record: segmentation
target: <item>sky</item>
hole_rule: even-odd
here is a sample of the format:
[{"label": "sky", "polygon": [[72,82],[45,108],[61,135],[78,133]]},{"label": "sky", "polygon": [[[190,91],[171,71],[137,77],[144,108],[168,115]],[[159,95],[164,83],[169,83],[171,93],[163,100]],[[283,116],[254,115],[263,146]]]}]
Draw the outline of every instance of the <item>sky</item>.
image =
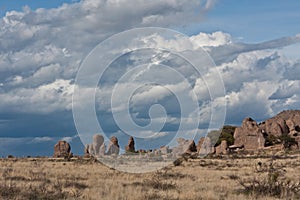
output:
[{"label": "sky", "polygon": [[[37,155],[51,156],[53,152],[53,144],[62,139],[71,143],[74,154],[83,154],[83,145],[91,142],[91,135],[100,130],[91,128],[86,108],[91,92],[96,92],[94,104],[97,120],[107,137],[114,135],[118,136],[121,148],[127,144],[128,135],[141,133],[143,137],[136,140],[137,148],[156,148],[170,142],[178,132],[180,137],[197,139],[209,129],[208,124],[214,110],[218,111],[215,117],[226,124],[239,125],[244,118],[250,116],[258,121],[262,121],[286,109],[299,109],[300,91],[300,57],[299,53],[300,29],[300,2],[295,0],[286,1],[276,0],[272,1],[194,0],[136,1],[135,6],[128,0],[95,0],[9,1],[0,1],[0,156],[14,155],[18,156]],[[82,76],[92,81],[94,73],[104,63],[111,63],[106,58],[123,49],[127,53],[112,62],[94,88],[87,87],[84,81],[78,86],[78,74],[86,62],[95,67]],[[141,32],[135,37],[129,34],[121,34],[108,40],[112,36],[130,28],[157,27],[167,28],[184,33],[184,37],[170,37],[174,32],[164,35],[161,31],[150,35],[151,31]],[[128,51],[129,46],[133,49],[139,47],[166,48],[185,56],[202,67],[200,74],[188,63],[170,52],[144,50]],[[107,39],[106,46],[99,46],[97,56],[92,59],[91,50]],[[183,80],[170,69],[163,67],[168,65],[180,72],[186,80]],[[131,119],[144,128],[130,127]],[[224,102],[226,103],[226,112],[222,111]],[[196,127],[192,127],[197,120],[201,120]],[[112,94],[116,100],[111,106]],[[117,92],[113,93],[114,86],[118,86]],[[180,123],[185,124],[179,133]],[[128,133],[123,134],[129,126]],[[183,109],[189,110],[184,114]],[[195,110],[192,105],[198,106]],[[126,115],[129,109],[130,116]]]}]

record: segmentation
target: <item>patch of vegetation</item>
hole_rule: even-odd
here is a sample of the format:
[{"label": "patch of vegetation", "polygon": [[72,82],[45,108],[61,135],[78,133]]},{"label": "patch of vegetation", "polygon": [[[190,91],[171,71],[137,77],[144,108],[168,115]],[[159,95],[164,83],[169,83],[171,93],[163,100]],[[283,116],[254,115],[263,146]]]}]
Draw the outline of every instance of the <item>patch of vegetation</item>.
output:
[{"label": "patch of vegetation", "polygon": [[225,125],[219,130],[214,130],[208,133],[208,137],[210,137],[212,142],[216,142],[215,145],[215,147],[221,144],[222,140],[226,140],[229,146],[234,144],[234,139],[233,135],[236,128],[235,126]]},{"label": "patch of vegetation", "polygon": [[[88,186],[84,184],[75,179],[73,180],[61,179],[57,179],[51,180],[47,178],[47,174],[40,170],[35,171],[31,170],[27,171],[29,172],[28,177],[14,175],[14,171],[12,167],[8,167],[3,170],[2,175],[3,180],[0,186],[0,199],[45,199],[62,199],[77,198],[82,195],[81,190],[85,189]],[[65,188],[69,188],[68,192]]]},{"label": "patch of vegetation", "polygon": [[292,145],[296,145],[298,143],[295,140],[295,138],[293,138],[288,135],[285,134],[277,137],[273,135],[270,135],[266,136],[266,138],[265,145],[267,146],[271,146],[277,144],[283,144],[284,148],[287,149],[291,147]]},{"label": "patch of vegetation", "polygon": [[288,135],[283,135],[278,138],[281,140],[284,147],[284,148],[288,149],[289,148],[293,145],[297,145],[298,144],[295,140],[295,138],[293,138]]},{"label": "patch of vegetation", "polygon": [[278,198],[283,199],[300,199],[300,182],[293,182],[285,177],[285,170],[281,167],[277,167],[277,168],[273,166],[272,161],[266,169],[266,175],[262,175],[260,172],[258,176],[255,172],[254,177],[247,179],[238,179],[240,185],[243,187],[242,192],[247,195],[251,195],[255,197],[262,197],[266,196]]},{"label": "patch of vegetation", "polygon": [[149,179],[145,179],[142,184],[143,186],[150,187],[154,189],[166,191],[166,190],[170,190],[177,189],[177,186],[175,182],[166,180],[163,180],[159,174],[155,174]]}]

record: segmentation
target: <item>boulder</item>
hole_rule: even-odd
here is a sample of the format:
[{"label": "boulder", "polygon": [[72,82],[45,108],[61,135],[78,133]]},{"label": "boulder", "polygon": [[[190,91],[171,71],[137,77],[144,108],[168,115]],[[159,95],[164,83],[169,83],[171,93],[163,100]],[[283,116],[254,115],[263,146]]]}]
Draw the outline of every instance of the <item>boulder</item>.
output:
[{"label": "boulder", "polygon": [[197,152],[197,148],[195,143],[194,140],[189,140],[188,150],[187,148],[186,153],[188,153]]},{"label": "boulder", "polygon": [[222,140],[220,145],[216,147],[216,154],[225,154],[223,155],[228,154],[228,144],[226,140]]},{"label": "boulder", "polygon": [[300,132],[300,110],[285,110],[287,111],[283,111],[274,117],[269,119],[275,121],[279,119],[277,118],[280,118],[286,122],[286,125],[290,133],[291,132]]},{"label": "boulder", "polygon": [[183,154],[192,154],[193,152],[197,152],[197,149],[194,141],[192,140],[187,140],[183,138],[177,138],[177,140],[178,146],[173,148],[172,153],[176,156]]},{"label": "boulder", "polygon": [[244,146],[245,150],[255,150],[263,148],[265,143],[265,139],[263,133],[264,132],[253,119],[249,118],[245,118],[243,121],[242,126],[235,129],[234,136],[235,142],[234,140],[234,145],[237,146]]},{"label": "boulder", "polygon": [[92,144],[93,148],[93,154],[95,155],[99,155],[99,151],[101,146],[104,142],[104,138],[103,136],[99,134],[95,134],[93,137],[93,146]]},{"label": "boulder", "polygon": [[93,149],[93,144],[89,144],[87,145],[88,147],[88,151],[90,155],[95,155],[94,148]]},{"label": "boulder", "polygon": [[168,146],[164,146],[160,147],[160,150],[163,155],[165,155],[171,153],[171,151]]},{"label": "boulder", "polygon": [[201,149],[203,143],[205,139],[205,137],[201,137],[198,142],[197,147],[197,152],[199,153]]},{"label": "boulder", "polygon": [[89,144],[87,144],[86,146],[85,144],[84,153],[84,157],[90,157],[89,148]]},{"label": "boulder", "polygon": [[285,120],[280,117],[273,117],[275,118],[271,118],[265,121],[260,127],[267,135],[272,135],[277,137],[282,135],[290,133],[289,132],[289,127],[287,125]]},{"label": "boulder", "polygon": [[197,147],[197,152],[201,155],[205,155],[210,154],[215,152],[215,149],[213,144],[212,146],[211,138],[209,137],[201,137],[199,141]]},{"label": "boulder", "polygon": [[104,142],[103,143],[100,148],[99,153],[100,156],[104,156],[106,151],[106,146]]},{"label": "boulder", "polygon": [[71,152],[71,148],[70,144],[65,141],[59,141],[56,145],[55,143],[54,150],[54,154],[53,156],[54,158],[69,157],[72,155]]},{"label": "boulder", "polygon": [[108,148],[107,155],[118,155],[119,153],[119,148],[118,139],[114,136],[113,135],[110,139],[110,144],[109,142]]},{"label": "boulder", "polygon": [[134,153],[135,151],[135,144],[134,139],[132,136],[129,138],[128,145],[125,146],[125,150],[126,152],[130,152]]}]

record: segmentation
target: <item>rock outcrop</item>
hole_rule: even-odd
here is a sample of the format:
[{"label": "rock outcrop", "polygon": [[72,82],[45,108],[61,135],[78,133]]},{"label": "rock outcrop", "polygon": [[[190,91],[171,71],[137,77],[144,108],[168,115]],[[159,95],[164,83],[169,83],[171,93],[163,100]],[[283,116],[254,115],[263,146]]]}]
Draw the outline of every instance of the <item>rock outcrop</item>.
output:
[{"label": "rock outcrop", "polygon": [[59,158],[64,157],[62,158],[69,157],[72,155],[71,152],[71,148],[70,144],[65,141],[59,141],[56,145],[55,143],[54,149],[54,153],[53,157],[55,158]]},{"label": "rock outcrop", "polygon": [[194,152],[197,152],[197,148],[195,143],[194,140],[189,140],[188,150],[187,148],[186,153],[189,153],[190,154]]},{"label": "rock outcrop", "polygon": [[99,134],[95,134],[93,137],[93,145],[92,143],[93,148],[93,152],[95,155],[99,155],[100,148],[104,142],[104,138],[103,136]]},{"label": "rock outcrop", "polygon": [[104,156],[106,151],[106,146],[104,142],[103,143],[100,148],[99,153],[100,156]]},{"label": "rock outcrop", "polygon": [[93,137],[93,142],[91,144],[87,144],[85,147],[84,153],[85,157],[95,156],[96,157],[100,155],[100,148],[104,143],[104,138],[103,136],[99,134],[95,134]]},{"label": "rock outcrop", "polygon": [[87,144],[86,146],[85,144],[84,153],[84,157],[90,157],[89,148],[89,144]]},{"label": "rock outcrop", "polygon": [[222,140],[221,143],[221,144],[216,147],[216,154],[221,154],[225,155],[228,154],[228,144],[226,140]]},{"label": "rock outcrop", "polygon": [[125,146],[125,151],[128,152],[134,153],[135,151],[135,144],[134,139],[132,136],[129,138],[128,145]]},{"label": "rock outcrop", "polygon": [[197,152],[197,148],[194,141],[192,140],[187,140],[183,138],[177,138],[177,140],[178,146],[173,148],[172,151],[172,153],[176,156],[183,154],[191,154],[195,152]]},{"label": "rock outcrop", "polygon": [[259,125],[260,129],[264,131],[262,132],[265,133],[267,135],[272,135],[277,137],[288,134],[289,133],[289,129],[287,125],[285,120],[279,117],[275,117],[267,120]]},{"label": "rock outcrop", "polygon": [[265,137],[268,137],[279,138],[279,140],[282,140],[282,138],[286,138],[282,141],[285,148],[291,148],[289,149],[295,150],[300,148],[300,138],[299,140],[300,134],[300,110],[286,110],[288,111],[283,111],[277,115],[271,118],[260,124],[260,128],[265,132]]},{"label": "rock outcrop", "polygon": [[215,152],[214,144],[213,146],[211,140],[209,137],[202,137],[198,142],[197,148],[197,152],[201,155],[205,155],[210,154]]},{"label": "rock outcrop", "polygon": [[234,140],[234,145],[237,146],[244,146],[245,150],[257,150],[263,148],[265,144],[265,139],[263,133],[263,131],[254,120],[250,118],[247,118],[243,120],[242,126],[235,129],[234,136],[235,142]]},{"label": "rock outcrop", "polygon": [[171,153],[171,148],[170,150],[168,146],[164,146],[160,147],[160,149],[161,153],[165,155]]},{"label": "rock outcrop", "polygon": [[119,153],[119,148],[118,139],[114,136],[113,135],[110,139],[110,145],[109,143],[108,148],[107,155],[118,155]]}]

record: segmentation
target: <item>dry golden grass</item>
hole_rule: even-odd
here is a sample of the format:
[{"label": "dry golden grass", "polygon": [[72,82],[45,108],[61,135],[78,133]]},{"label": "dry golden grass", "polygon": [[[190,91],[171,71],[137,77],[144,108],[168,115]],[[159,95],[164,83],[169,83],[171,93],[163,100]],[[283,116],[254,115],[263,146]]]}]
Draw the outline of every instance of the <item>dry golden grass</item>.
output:
[{"label": "dry golden grass", "polygon": [[[246,194],[244,189],[240,182],[256,178],[261,179],[267,175],[267,170],[271,163],[274,168],[279,169],[285,173],[284,181],[290,180],[294,183],[300,180],[300,155],[294,155],[293,157],[272,159],[270,158],[242,158],[224,157],[221,159],[190,159],[184,162],[179,166],[171,166],[155,172],[143,174],[132,174],[121,172],[108,168],[96,161],[79,159],[70,161],[44,158],[4,159],[0,159],[0,199],[95,199],[112,200],[116,199],[125,200],[137,199],[150,200],[162,199],[171,200],[179,199],[186,200],[211,199],[276,199],[276,197],[269,196],[268,193],[258,196],[254,193]],[[290,194],[284,198],[291,199],[297,199],[300,197],[294,194]]]}]

